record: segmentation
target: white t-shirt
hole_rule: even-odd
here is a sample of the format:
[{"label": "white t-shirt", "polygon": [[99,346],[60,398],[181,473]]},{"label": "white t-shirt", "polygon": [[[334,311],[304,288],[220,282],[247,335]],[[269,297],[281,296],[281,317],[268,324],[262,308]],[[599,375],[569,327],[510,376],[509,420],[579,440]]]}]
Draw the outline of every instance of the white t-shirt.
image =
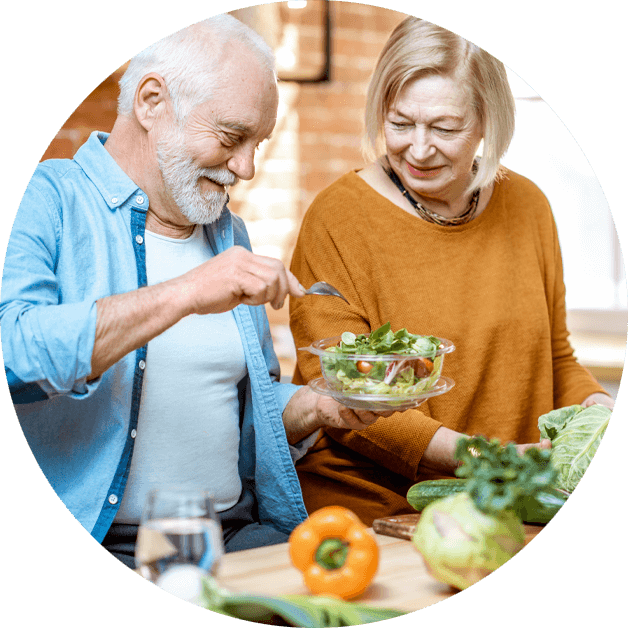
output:
[{"label": "white t-shirt", "polygon": [[[153,488],[170,485],[207,490],[213,493],[217,511],[225,510],[237,503],[242,489],[238,468],[239,426],[239,405],[236,385],[247,373],[243,347],[232,311],[218,314],[189,315],[148,343],[146,363],[135,445],[127,486],[115,522],[138,523],[147,494]],[[191,237],[184,239],[174,239],[145,231],[147,282],[151,285],[179,276],[214,256],[202,227],[197,227]]]}]

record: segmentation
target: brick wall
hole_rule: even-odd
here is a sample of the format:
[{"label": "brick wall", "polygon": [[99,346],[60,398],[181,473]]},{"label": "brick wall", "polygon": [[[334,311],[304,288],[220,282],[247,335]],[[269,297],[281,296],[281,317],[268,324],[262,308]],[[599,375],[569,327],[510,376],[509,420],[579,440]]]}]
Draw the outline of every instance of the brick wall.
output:
[{"label": "brick wall", "polygon": [[92,131],[96,130],[109,132],[112,128],[116,117],[116,112],[118,92],[118,82],[126,67],[126,64],[110,75],[81,103],[69,117],[57,134],[43,155],[42,159],[71,157],[87,139]]},{"label": "brick wall", "polygon": [[[280,85],[282,101],[286,106],[280,113],[277,127],[266,151],[266,159],[260,159],[252,185],[233,189],[233,209],[243,217],[250,229],[253,244],[260,252],[274,255],[289,264],[301,219],[315,195],[349,170],[364,165],[361,150],[365,96],[369,78],[378,55],[393,28],[404,18],[404,14],[382,8],[347,2],[330,2],[332,28],[330,81],[316,84],[299,84],[289,83]],[[288,321],[288,305],[278,312],[268,309],[271,324],[286,325]],[[254,16],[240,15],[235,11],[235,15],[255,28]],[[278,161],[286,159],[286,170],[281,170]],[[257,191],[252,198],[247,187]],[[300,15],[300,10],[293,10],[293,15]]]},{"label": "brick wall", "polygon": [[[350,169],[362,167],[363,161],[360,150],[364,101],[369,77],[380,50],[392,30],[405,16],[395,11],[351,2],[330,2],[332,30],[330,81],[315,84],[284,82],[280,84],[280,109],[276,128],[270,141],[263,144],[256,160],[257,173],[252,181],[242,183],[232,189],[231,209],[246,220],[255,252],[275,256],[289,264],[299,225],[304,213],[316,194]],[[278,51],[286,26],[297,24],[301,36],[298,49],[298,60],[312,74],[321,63],[320,22],[320,0],[309,1],[307,9],[288,9],[286,2],[234,11],[234,15],[260,32],[274,49]],[[125,66],[111,73],[74,111],[52,141],[42,158],[71,157],[93,130],[110,131],[116,118],[117,83],[124,70]],[[278,353],[285,373],[289,375],[293,367],[294,351],[287,328],[288,310],[287,304],[281,311],[268,310]]]}]

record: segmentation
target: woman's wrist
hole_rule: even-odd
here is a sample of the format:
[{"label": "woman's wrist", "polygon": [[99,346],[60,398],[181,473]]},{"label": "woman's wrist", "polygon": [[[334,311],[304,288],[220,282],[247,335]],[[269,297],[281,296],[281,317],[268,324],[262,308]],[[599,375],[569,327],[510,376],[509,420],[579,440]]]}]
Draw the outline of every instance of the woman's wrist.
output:
[{"label": "woman's wrist", "polygon": [[454,456],[456,445],[459,439],[466,436],[466,435],[442,426],[438,428],[424,452],[419,465],[422,469],[444,474],[452,475],[459,464]]}]

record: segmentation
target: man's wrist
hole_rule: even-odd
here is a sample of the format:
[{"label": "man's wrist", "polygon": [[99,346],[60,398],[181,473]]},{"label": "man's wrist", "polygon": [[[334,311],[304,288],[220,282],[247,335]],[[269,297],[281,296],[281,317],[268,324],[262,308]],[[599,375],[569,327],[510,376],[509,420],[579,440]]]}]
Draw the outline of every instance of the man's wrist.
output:
[{"label": "man's wrist", "polygon": [[303,386],[294,394],[284,409],[283,420],[286,433],[289,444],[294,444],[305,438],[323,426],[324,422],[320,419],[318,408],[319,396],[307,386]]}]

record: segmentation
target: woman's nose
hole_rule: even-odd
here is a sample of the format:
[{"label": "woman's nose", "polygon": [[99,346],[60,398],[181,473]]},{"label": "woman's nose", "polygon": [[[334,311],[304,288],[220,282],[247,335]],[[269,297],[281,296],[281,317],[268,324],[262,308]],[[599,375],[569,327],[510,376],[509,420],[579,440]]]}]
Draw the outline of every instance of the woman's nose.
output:
[{"label": "woman's nose", "polygon": [[423,161],[430,157],[435,152],[435,148],[431,140],[431,135],[428,130],[419,127],[414,130],[410,147],[410,153],[412,157],[418,161]]}]

